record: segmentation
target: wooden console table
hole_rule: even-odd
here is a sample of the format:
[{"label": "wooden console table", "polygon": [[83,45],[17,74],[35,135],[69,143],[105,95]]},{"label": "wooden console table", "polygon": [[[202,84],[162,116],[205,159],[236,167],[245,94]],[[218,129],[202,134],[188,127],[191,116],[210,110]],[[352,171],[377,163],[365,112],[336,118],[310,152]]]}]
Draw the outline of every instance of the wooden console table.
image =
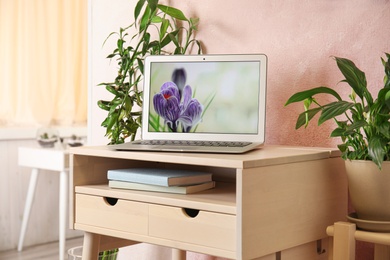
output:
[{"label": "wooden console table", "polygon": [[[329,149],[270,146],[241,155],[149,152],[125,152],[111,151],[107,146],[71,148],[70,153],[70,186],[71,191],[70,208],[70,228],[85,231],[83,260],[96,259],[99,251],[134,243],[144,242],[173,248],[173,259],[185,259],[185,250],[233,259],[255,259],[310,260],[327,258],[327,240],[326,227],[339,220],[345,219],[347,212],[347,184],[344,168],[344,164],[337,151]],[[107,169],[130,167],[159,167],[181,169],[188,169],[212,172],[214,179],[217,183],[216,188],[198,193],[186,195],[114,189],[108,188]]]}]

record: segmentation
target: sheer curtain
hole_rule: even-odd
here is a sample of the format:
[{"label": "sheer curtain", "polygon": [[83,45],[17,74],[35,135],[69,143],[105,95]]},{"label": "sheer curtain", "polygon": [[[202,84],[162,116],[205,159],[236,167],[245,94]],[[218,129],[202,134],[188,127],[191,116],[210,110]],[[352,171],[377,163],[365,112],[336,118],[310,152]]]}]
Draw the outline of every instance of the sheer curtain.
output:
[{"label": "sheer curtain", "polygon": [[85,123],[87,118],[87,0],[0,0],[0,126],[70,125]]}]

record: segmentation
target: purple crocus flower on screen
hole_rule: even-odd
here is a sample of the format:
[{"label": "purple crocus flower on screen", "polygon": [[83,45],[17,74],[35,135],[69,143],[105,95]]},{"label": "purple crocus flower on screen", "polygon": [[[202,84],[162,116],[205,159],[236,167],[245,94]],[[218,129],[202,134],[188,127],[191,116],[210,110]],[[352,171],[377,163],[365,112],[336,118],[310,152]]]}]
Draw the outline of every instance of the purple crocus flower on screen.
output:
[{"label": "purple crocus flower on screen", "polygon": [[201,120],[201,116],[203,109],[203,107],[198,100],[192,97],[192,89],[189,85],[185,85],[186,77],[185,69],[177,69],[173,72],[172,79],[173,82],[167,82],[162,85],[159,93],[155,94],[153,98],[153,103],[156,113],[164,119],[164,122],[172,132],[177,132],[180,124],[183,132],[189,132],[193,126],[197,125]]}]

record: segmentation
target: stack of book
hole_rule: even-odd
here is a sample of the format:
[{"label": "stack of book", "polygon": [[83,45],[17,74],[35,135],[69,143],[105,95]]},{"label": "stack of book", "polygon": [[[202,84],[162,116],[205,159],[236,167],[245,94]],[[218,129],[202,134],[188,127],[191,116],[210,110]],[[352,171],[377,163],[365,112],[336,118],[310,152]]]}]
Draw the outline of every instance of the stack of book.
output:
[{"label": "stack of book", "polygon": [[212,174],[209,173],[185,170],[161,169],[153,168],[131,168],[127,169],[120,169],[108,170],[107,175],[109,182],[109,187],[112,188],[127,189],[149,191],[172,193],[187,194],[194,193],[210,189],[215,187],[215,183],[212,179]]}]

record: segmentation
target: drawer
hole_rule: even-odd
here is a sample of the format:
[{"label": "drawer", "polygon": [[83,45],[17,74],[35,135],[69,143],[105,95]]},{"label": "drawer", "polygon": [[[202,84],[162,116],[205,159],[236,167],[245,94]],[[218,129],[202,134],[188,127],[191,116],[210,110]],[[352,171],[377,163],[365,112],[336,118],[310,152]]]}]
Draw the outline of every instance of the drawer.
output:
[{"label": "drawer", "polygon": [[106,198],[107,197],[80,194],[76,194],[75,217],[75,222],[91,226],[96,226],[109,229],[117,230],[146,235],[148,226],[148,205],[143,203],[136,202],[118,199]]},{"label": "drawer", "polygon": [[149,235],[155,237],[190,243],[210,247],[232,251],[236,251],[236,216],[232,215],[210,212],[185,209],[174,207],[155,205],[150,205],[149,218]]}]

